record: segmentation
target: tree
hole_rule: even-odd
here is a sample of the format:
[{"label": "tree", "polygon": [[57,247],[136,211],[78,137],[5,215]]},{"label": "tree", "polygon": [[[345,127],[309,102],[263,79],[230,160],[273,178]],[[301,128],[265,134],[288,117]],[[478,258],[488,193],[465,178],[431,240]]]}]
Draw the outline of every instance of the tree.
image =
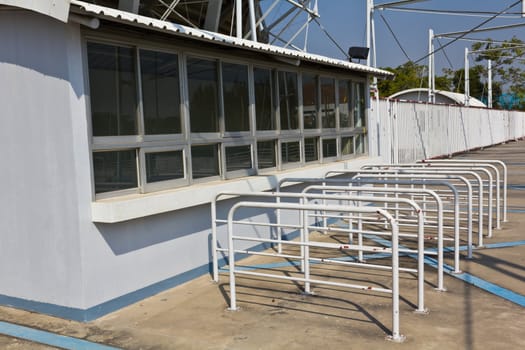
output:
[{"label": "tree", "polygon": [[[474,61],[479,62],[490,60],[492,61],[492,66],[493,86],[499,87],[499,93],[494,92],[493,88],[494,101],[504,92],[513,96],[516,103],[513,108],[525,110],[525,42],[520,39],[514,37],[508,40],[496,44],[491,38],[487,39],[483,42],[474,43],[471,48],[471,52],[479,52]],[[487,75],[487,68],[483,66],[482,74]]]},{"label": "tree", "polygon": [[386,97],[403,90],[413,88],[424,87],[428,87],[426,75],[425,77],[424,74],[426,67],[414,63],[410,61],[395,68],[388,67],[382,68],[395,74],[394,78],[389,80],[383,80],[378,83],[379,91],[382,97]]}]

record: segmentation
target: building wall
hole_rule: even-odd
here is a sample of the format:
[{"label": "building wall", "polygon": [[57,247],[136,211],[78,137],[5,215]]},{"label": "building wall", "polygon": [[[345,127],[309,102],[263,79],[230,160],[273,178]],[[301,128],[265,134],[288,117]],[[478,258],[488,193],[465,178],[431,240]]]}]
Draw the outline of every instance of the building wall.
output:
[{"label": "building wall", "polygon": [[[80,25],[62,23],[49,17],[24,11],[0,11],[0,103],[2,107],[0,137],[2,144],[0,182],[5,186],[0,201],[0,279],[0,303],[79,320],[89,320],[210,271],[211,251],[210,202],[168,212],[116,223],[95,223],[93,219],[93,191],[91,161],[90,119],[87,112],[86,74]],[[280,177],[320,176],[327,170],[360,166],[367,158],[329,164],[309,166],[273,176],[231,180],[221,185],[195,185],[210,198],[220,189],[265,190],[272,188]],[[219,211],[223,213],[231,206],[231,200],[219,204]],[[189,200],[172,195],[169,199],[184,202]],[[269,217],[267,213],[259,213],[257,219]],[[226,231],[221,229],[222,240]]]},{"label": "building wall", "polygon": [[76,113],[83,96],[83,90],[77,78],[78,68],[69,64],[78,54],[78,44],[79,30],[47,17],[20,11],[0,12],[0,98],[1,114],[0,141],[2,145],[0,181],[4,187],[0,199],[0,230],[1,234],[0,255],[0,294],[6,303],[11,303],[9,297],[68,306],[82,305],[82,280],[78,209],[80,199],[78,170],[76,166],[77,136],[86,141],[85,123],[85,116]]}]

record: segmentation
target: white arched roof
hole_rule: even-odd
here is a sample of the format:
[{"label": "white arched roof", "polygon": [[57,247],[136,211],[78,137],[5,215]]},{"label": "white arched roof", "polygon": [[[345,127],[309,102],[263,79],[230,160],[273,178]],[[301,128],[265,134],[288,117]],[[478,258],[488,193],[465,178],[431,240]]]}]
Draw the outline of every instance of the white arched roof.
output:
[{"label": "white arched roof", "polygon": [[[393,94],[388,98],[392,99],[405,100],[425,102],[428,101],[428,88],[415,88],[404,90]],[[436,89],[435,94],[437,103],[445,103],[463,105],[465,104],[465,96],[464,94],[447,91],[437,90]],[[469,105],[475,107],[487,107],[483,102],[471,96],[469,100]]]}]

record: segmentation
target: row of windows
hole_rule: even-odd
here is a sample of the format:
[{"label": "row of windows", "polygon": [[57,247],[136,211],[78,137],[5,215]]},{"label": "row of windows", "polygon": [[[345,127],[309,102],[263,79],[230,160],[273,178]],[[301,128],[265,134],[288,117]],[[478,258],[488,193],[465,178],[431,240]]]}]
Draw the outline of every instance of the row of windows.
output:
[{"label": "row of windows", "polygon": [[109,192],[132,189],[141,192],[191,184],[201,180],[222,179],[296,167],[311,162],[333,161],[365,151],[365,82],[319,75],[309,72],[283,70],[210,58],[205,58],[178,52],[167,52],[88,41],[87,47],[93,142],[93,165],[96,193]]}]

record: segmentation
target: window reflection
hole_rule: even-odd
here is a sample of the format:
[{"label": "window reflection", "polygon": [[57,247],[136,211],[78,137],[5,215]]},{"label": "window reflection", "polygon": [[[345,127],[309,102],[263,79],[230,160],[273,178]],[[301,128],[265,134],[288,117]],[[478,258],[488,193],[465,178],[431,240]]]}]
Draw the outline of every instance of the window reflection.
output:
[{"label": "window reflection", "polygon": [[218,91],[218,82],[217,63],[213,61],[195,58],[188,58],[187,64],[190,122],[192,132],[219,132]]}]

